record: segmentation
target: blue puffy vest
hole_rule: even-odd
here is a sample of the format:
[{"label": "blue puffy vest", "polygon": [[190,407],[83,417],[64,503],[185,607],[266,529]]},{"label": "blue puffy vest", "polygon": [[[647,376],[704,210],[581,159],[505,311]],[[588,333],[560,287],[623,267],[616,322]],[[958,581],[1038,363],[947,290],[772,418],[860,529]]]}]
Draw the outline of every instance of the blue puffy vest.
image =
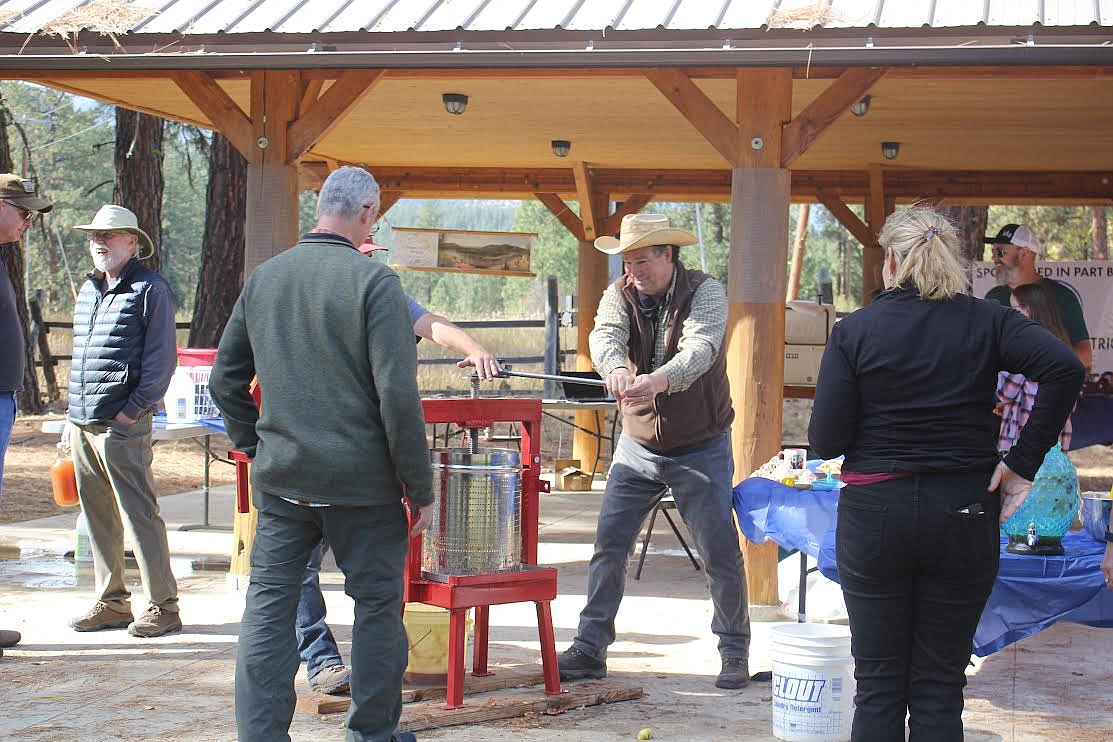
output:
[{"label": "blue puffy vest", "polygon": [[144,317],[145,293],[151,282],[164,279],[140,264],[133,258],[125,267],[117,284],[102,294],[93,273],[89,274],[79,293],[75,307],[72,361],[68,389],[68,419],[79,424],[111,420],[125,406],[131,393],[139,383],[146,328]]}]

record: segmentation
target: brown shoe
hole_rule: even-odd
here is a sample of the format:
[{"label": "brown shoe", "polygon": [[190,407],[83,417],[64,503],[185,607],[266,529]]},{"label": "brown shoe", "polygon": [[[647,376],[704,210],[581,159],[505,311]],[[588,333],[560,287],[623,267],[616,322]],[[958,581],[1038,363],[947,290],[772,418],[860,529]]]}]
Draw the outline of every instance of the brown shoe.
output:
[{"label": "brown shoe", "polygon": [[89,612],[71,621],[69,625],[76,631],[82,632],[101,631],[99,630],[126,628],[133,619],[131,612],[122,612],[112,609],[102,602],[97,602]]},{"label": "brown shoe", "polygon": [[145,613],[127,627],[130,635],[143,638],[152,638],[179,631],[183,628],[177,611],[164,611],[160,607],[151,605]]},{"label": "brown shoe", "polygon": [[13,647],[21,641],[21,635],[19,632],[12,630],[0,630],[0,649]]}]

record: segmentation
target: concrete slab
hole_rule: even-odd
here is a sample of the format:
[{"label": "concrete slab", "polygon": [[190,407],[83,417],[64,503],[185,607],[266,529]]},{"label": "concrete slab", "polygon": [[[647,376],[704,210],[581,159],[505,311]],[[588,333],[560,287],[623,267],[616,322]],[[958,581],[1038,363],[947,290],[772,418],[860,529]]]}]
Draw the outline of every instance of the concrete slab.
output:
[{"label": "concrete slab", "polygon": [[[101,740],[234,740],[233,693],[234,652],[244,594],[230,587],[224,574],[189,570],[193,558],[229,554],[230,533],[170,530],[170,546],[180,573],[183,633],[151,640],[132,639],[123,630],[80,635],[67,628],[68,619],[86,609],[92,600],[92,576],[60,556],[72,546],[75,512],[29,523],[0,525],[0,626],[20,630],[25,638],[0,661],[0,738],[28,740],[96,739]],[[721,691],[712,684],[720,665],[710,625],[711,609],[704,577],[693,568],[669,528],[655,532],[641,581],[630,581],[616,624],[619,638],[608,655],[611,676],[645,688],[646,697],[634,701],[506,721],[421,732],[421,740],[492,740],[496,742],[547,742],[551,740],[630,740],[644,727],[652,728],[656,740],[772,740],[769,684],[757,684],[740,691]],[[969,670],[966,717],[969,741],[1012,740],[1091,742],[1113,739],[1113,719],[1108,714],[1108,689],[1113,686],[1113,644],[1107,631],[1062,623],[974,665]],[[540,560],[560,569],[560,595],[552,606],[558,648],[572,641],[583,600],[600,494],[599,485],[593,492],[558,493],[542,496]],[[535,612],[530,604],[492,607],[490,656],[493,663],[535,662],[539,656]],[[330,621],[345,653],[350,650],[352,606],[330,559],[323,576]],[[343,739],[342,718],[295,713],[291,734],[294,740]],[[200,493],[187,493],[159,500],[170,529],[200,520]],[[753,623],[751,671],[768,669],[772,623]],[[230,523],[231,487],[214,490],[213,521]],[[143,606],[136,572],[130,572],[137,610]]]}]

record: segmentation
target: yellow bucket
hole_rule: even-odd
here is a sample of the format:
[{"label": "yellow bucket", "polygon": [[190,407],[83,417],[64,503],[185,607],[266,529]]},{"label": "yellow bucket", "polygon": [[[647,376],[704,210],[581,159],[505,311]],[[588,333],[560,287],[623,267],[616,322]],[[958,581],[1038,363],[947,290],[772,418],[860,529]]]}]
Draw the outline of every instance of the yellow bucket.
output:
[{"label": "yellow bucket", "polygon": [[[408,638],[409,651],[407,668],[403,678],[406,683],[417,685],[446,685],[448,672],[450,611],[444,609],[419,603],[406,603],[403,620]],[[465,635],[465,653],[467,645],[467,636],[472,630],[473,621],[470,608],[467,613]]]}]

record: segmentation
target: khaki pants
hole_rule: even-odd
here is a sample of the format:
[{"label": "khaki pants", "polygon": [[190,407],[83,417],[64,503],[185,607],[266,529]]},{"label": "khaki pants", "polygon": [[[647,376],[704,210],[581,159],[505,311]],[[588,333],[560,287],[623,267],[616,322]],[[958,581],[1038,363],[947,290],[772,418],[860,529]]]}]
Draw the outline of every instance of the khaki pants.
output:
[{"label": "khaki pants", "polygon": [[93,557],[98,600],[116,611],[130,612],[130,594],[125,581],[124,558],[124,527],[134,545],[142,583],[150,603],[170,612],[178,612],[177,583],[171,571],[165,524],[160,515],[154,491],[151,471],[152,455],[152,413],[146,412],[133,426],[116,422],[70,425],[70,437],[80,502],[87,521]]}]

